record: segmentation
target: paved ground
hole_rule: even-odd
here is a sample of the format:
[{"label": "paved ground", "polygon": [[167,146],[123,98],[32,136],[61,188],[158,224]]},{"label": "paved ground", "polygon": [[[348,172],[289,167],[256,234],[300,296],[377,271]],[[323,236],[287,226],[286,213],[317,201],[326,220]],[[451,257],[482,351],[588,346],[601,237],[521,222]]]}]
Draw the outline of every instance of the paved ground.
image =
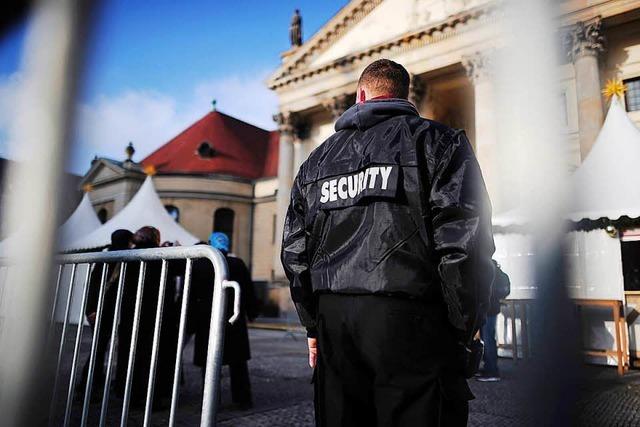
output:
[{"label": "paved ground", "polygon": [[[223,395],[219,421],[220,426],[293,426],[300,427],[313,425],[312,390],[310,383],[310,370],[306,364],[305,337],[298,333],[294,335],[283,332],[253,329],[250,334],[253,357],[249,363],[255,406],[249,411],[237,411],[231,407],[228,376],[228,370],[223,369],[222,391]],[[613,368],[588,366],[584,371],[587,379],[582,388],[582,396],[577,408],[577,425],[592,426],[640,426],[640,371],[633,372],[620,379]],[[498,383],[479,383],[471,380],[470,385],[477,398],[470,403],[470,426],[525,426],[524,412],[527,401],[521,379],[524,364],[514,365],[510,360],[500,359],[503,380]],[[176,425],[183,426],[199,425],[201,376],[199,371],[185,362],[185,382],[181,389],[179,406],[180,412]],[[114,398],[110,404],[108,425],[117,425],[121,402]],[[168,411],[153,414],[152,425],[167,425]],[[132,410],[129,425],[142,425],[143,414]],[[100,405],[94,404],[91,409],[89,425],[95,425]],[[73,413],[74,424],[79,423],[80,405],[76,402]],[[185,361],[191,361],[192,349],[191,344],[185,351]],[[88,352],[89,344],[85,336],[83,343],[83,353]],[[71,365],[68,356],[64,361],[67,368]]]}]

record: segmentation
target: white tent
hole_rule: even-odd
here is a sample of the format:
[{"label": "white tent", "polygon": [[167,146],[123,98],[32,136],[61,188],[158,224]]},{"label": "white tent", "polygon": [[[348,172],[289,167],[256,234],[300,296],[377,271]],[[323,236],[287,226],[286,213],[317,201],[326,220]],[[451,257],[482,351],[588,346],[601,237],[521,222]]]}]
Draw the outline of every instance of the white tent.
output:
[{"label": "white tent", "polygon": [[[567,219],[577,222],[586,219],[596,220],[601,218],[618,219],[623,216],[634,218],[640,217],[640,169],[637,165],[640,160],[640,131],[630,119],[620,104],[618,97],[614,95],[602,128],[588,156],[573,175],[571,184],[576,196],[572,203]],[[520,226],[528,222],[524,209],[520,207],[495,216],[492,224],[497,227]]]},{"label": "white tent", "polygon": [[[99,228],[101,224],[94,210],[87,193],[85,193],[80,203],[68,219],[58,229],[58,234],[62,247]],[[19,230],[17,232],[1,242],[0,243],[0,257],[7,256],[9,248],[16,244],[22,236]]]},{"label": "white tent", "polygon": [[109,244],[112,232],[118,229],[127,229],[133,232],[144,226],[153,226],[160,231],[162,241],[177,241],[183,245],[191,245],[196,243],[199,239],[192,235],[182,227],[168,214],[155,189],[151,176],[149,175],[137,193],[127,205],[110,220],[91,233],[63,246],[63,250],[68,251],[99,248]]},{"label": "white tent", "polygon": [[574,221],[585,219],[597,220],[604,217],[614,220],[626,215],[632,218],[640,217],[640,169],[638,165],[640,158],[640,131],[629,118],[620,104],[618,97],[614,95],[602,128],[589,154],[572,177],[572,185],[576,192],[576,197],[568,218]]},{"label": "white tent", "polygon": [[96,214],[87,193],[85,193],[80,203],[76,209],[72,214],[59,229],[59,233],[61,240],[63,246],[97,229],[102,225]]}]

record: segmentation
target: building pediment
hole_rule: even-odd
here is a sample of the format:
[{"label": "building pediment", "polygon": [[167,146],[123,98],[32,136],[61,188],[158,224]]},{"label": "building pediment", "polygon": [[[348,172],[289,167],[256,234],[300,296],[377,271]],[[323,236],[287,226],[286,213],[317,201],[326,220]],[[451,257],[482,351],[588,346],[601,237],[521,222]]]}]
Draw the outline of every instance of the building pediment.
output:
[{"label": "building pediment", "polygon": [[131,167],[127,167],[124,163],[102,158],[100,158],[95,160],[89,170],[81,180],[81,186],[89,185],[93,186],[102,184],[116,180],[121,178],[131,176],[132,173],[137,176],[144,177],[139,165],[131,163]]},{"label": "building pediment", "polygon": [[286,86],[291,83],[347,64],[375,53],[403,45],[420,44],[415,41],[432,42],[432,33],[443,33],[476,17],[487,9],[487,5],[495,2],[488,0],[353,0],[342,9],[307,42],[286,56],[281,66],[268,81],[269,88],[275,89]]}]

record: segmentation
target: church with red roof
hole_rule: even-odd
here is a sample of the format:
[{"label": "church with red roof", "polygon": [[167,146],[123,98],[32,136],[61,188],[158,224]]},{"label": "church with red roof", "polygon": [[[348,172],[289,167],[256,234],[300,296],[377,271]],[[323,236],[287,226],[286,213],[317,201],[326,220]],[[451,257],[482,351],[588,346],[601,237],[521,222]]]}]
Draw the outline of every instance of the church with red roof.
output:
[{"label": "church with red roof", "polygon": [[101,220],[107,221],[120,211],[136,193],[147,175],[153,175],[153,183],[166,209],[180,225],[205,242],[212,231],[222,231],[230,235],[231,251],[245,261],[251,268],[254,280],[268,282],[273,276],[273,256],[275,237],[279,132],[260,128],[214,109],[140,161],[136,163],[133,143],[126,147],[126,159],[122,161],[95,157],[81,184],[90,190],[90,198]]},{"label": "church with red roof", "polygon": [[217,174],[244,178],[252,180],[277,176],[277,155],[278,133],[262,129],[217,111],[211,111],[174,138],[149,155],[141,162],[143,166],[153,166],[159,174]]}]

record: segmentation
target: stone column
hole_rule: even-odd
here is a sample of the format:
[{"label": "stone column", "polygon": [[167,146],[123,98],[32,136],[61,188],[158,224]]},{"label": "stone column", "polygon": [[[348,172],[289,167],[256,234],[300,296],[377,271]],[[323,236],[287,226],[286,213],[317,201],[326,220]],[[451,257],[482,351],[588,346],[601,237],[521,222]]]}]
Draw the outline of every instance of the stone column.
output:
[{"label": "stone column", "polygon": [[601,31],[601,20],[597,18],[591,22],[579,22],[567,33],[568,51],[569,59],[573,62],[575,71],[578,112],[579,137],[581,157],[583,159],[587,156],[603,124],[604,114],[601,93],[599,62],[599,56],[604,50],[605,41]]},{"label": "stone column", "polygon": [[426,87],[422,78],[411,73],[411,77],[409,89],[409,95],[408,100],[415,105],[416,109],[420,112],[421,105],[423,100],[426,93]]},{"label": "stone column", "polygon": [[493,83],[491,77],[491,53],[484,52],[464,57],[462,63],[474,87],[475,133],[475,152],[478,159],[492,204],[494,213],[500,211],[499,172],[498,167],[497,134],[496,129],[494,105],[493,101],[494,95]]},{"label": "stone column", "polygon": [[290,196],[292,184],[294,177],[294,149],[295,131],[298,119],[296,113],[284,112],[280,112],[272,117],[277,124],[280,135],[279,145],[278,182],[278,188],[276,197],[277,203],[276,234],[276,240],[274,248],[274,279],[279,280],[283,280],[285,276],[280,259],[281,244],[285,217],[290,200]]},{"label": "stone column", "polygon": [[293,145],[293,177],[295,177],[300,168],[302,164],[306,159],[309,153],[309,145],[311,145],[310,141],[304,142],[298,138],[295,138]]},{"label": "stone column", "polygon": [[354,104],[355,100],[355,96],[351,94],[341,94],[325,101],[323,105],[326,109],[330,111],[332,118],[334,122],[349,108]]}]

